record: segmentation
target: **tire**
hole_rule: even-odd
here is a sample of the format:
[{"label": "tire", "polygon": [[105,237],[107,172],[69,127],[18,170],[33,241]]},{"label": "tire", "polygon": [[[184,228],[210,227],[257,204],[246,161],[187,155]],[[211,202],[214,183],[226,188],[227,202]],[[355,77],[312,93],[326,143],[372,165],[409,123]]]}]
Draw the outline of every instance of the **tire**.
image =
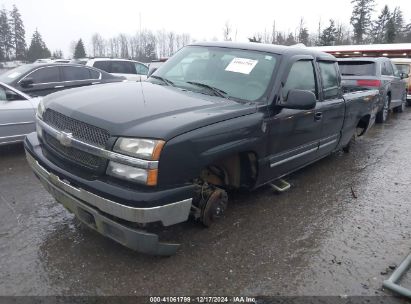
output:
[{"label": "tire", "polygon": [[406,102],[407,104],[406,99],[407,94],[405,91],[402,98],[402,102],[401,105],[395,108],[394,111],[397,113],[403,113],[405,111],[406,107]]},{"label": "tire", "polygon": [[390,100],[389,96],[385,94],[383,107],[380,112],[377,113],[376,118],[376,123],[384,123],[387,121],[389,112]]}]

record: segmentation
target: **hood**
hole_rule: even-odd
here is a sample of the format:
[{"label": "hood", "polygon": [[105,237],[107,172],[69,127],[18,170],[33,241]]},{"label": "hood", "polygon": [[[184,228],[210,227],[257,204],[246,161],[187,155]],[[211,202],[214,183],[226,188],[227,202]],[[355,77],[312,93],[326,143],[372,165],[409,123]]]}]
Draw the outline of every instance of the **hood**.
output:
[{"label": "hood", "polygon": [[180,134],[217,122],[256,112],[256,104],[243,104],[224,98],[186,91],[170,86],[164,86],[147,82],[120,82],[62,91],[48,96],[44,99],[45,106],[62,114],[98,127],[108,130],[112,136],[121,136],[155,138],[168,140]]}]

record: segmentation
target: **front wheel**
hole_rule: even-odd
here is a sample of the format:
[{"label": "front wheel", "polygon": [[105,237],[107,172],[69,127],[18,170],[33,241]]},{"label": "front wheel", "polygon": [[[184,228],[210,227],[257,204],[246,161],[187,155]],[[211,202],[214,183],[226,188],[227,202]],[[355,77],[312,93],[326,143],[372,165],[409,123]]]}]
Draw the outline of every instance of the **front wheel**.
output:
[{"label": "front wheel", "polygon": [[377,113],[376,118],[376,122],[379,123],[385,123],[388,118],[389,108],[390,100],[388,95],[385,95],[384,99],[384,103],[383,107],[380,112]]}]

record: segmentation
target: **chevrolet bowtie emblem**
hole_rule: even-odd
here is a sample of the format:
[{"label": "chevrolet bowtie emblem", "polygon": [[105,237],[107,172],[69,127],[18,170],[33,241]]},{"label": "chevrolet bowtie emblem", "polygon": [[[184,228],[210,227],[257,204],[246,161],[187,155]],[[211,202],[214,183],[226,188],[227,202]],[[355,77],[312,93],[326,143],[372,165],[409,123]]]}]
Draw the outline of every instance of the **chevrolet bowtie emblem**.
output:
[{"label": "chevrolet bowtie emblem", "polygon": [[63,131],[59,134],[58,139],[61,145],[66,146],[66,147],[71,146],[71,142],[73,137],[72,133],[69,132],[65,132]]}]

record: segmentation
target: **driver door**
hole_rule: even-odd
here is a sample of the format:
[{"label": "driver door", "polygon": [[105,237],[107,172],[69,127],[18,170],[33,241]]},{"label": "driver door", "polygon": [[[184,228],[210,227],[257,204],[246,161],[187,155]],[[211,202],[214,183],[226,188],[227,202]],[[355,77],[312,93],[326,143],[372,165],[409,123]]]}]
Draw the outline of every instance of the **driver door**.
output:
[{"label": "driver door", "polygon": [[31,102],[23,96],[14,91],[0,85],[0,145],[5,144],[22,141],[27,134],[35,131],[35,109]]},{"label": "driver door", "polygon": [[[277,110],[274,104],[274,109],[278,112],[273,115],[268,123],[270,132],[269,137],[269,145],[268,149],[270,154],[269,162],[270,166],[270,175],[269,179],[275,179],[283,175],[291,172],[301,167],[314,160],[318,157],[318,148],[321,135],[321,115],[317,116],[319,104],[317,101],[316,109],[307,110],[298,110],[281,108]],[[316,94],[318,101],[318,84],[313,59],[308,60],[304,59],[295,61],[292,65],[284,84],[282,91],[283,98],[287,98],[288,91],[293,89],[308,90]]]}]

